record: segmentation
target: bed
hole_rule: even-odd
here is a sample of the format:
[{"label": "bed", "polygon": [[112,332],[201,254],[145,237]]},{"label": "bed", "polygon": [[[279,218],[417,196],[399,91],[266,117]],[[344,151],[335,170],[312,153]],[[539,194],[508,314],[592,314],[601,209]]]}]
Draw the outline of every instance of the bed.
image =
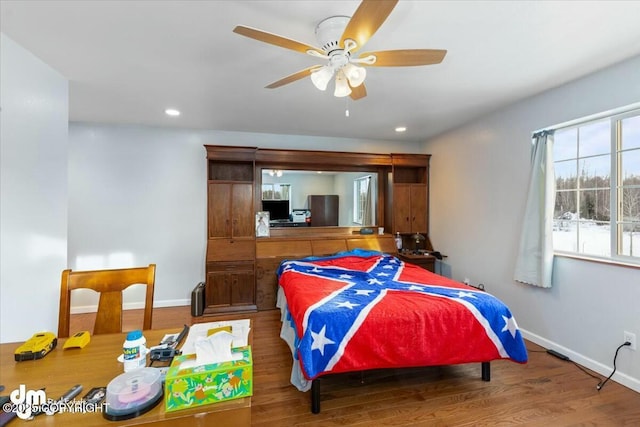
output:
[{"label": "bed", "polygon": [[311,409],[315,414],[320,411],[319,377],[331,374],[389,368],[403,368],[481,362],[483,380],[490,380],[490,360],[506,359],[519,363],[527,363],[527,352],[515,319],[505,304],[490,294],[404,262],[391,255],[368,250],[354,250],[325,257],[314,257],[283,261],[277,272],[279,286],[277,300],[282,316],[281,338],[286,341],[293,354],[291,383],[302,391],[312,390]]}]

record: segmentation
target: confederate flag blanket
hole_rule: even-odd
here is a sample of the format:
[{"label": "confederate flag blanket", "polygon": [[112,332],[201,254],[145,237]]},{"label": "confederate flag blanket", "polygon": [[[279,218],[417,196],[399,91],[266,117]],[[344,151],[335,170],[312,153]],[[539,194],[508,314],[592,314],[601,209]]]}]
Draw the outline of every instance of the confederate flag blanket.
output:
[{"label": "confederate flag blanket", "polygon": [[373,369],[444,365],[507,359],[521,363],[527,362],[527,351],[513,315],[501,301],[489,294],[410,264],[406,264],[393,256],[371,251],[355,250],[327,257],[314,257],[282,262],[278,271],[280,291],[286,301],[284,322],[291,326],[296,337],[290,345],[306,380],[311,380],[325,374]]}]

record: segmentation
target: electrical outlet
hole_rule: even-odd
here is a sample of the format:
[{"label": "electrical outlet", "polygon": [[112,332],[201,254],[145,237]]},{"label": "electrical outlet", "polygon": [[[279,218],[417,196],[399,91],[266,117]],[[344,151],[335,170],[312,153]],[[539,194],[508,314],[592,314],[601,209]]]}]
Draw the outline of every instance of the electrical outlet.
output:
[{"label": "electrical outlet", "polygon": [[624,331],[624,342],[629,342],[632,344],[628,347],[632,350],[636,350],[636,335],[633,333],[626,331]]}]

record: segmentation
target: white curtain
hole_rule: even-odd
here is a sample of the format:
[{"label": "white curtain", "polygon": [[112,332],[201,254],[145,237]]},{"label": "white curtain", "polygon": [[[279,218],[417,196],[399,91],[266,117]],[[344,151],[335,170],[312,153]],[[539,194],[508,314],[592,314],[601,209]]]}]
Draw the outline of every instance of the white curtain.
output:
[{"label": "white curtain", "polygon": [[553,227],[553,216],[555,200],[555,178],[553,160],[553,133],[545,131],[533,136],[532,168],[518,254],[517,255],[514,279],[519,282],[550,289],[552,283],[553,251],[553,243],[552,239]]},{"label": "white curtain", "polygon": [[367,177],[367,187],[366,194],[364,202],[363,222],[361,223],[364,225],[373,225],[372,210],[372,192],[371,177]]}]

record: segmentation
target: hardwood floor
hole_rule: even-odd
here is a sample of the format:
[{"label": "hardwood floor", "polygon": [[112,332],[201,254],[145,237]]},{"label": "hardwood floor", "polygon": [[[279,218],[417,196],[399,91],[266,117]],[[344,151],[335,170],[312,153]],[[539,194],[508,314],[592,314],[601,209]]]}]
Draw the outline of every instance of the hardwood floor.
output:
[{"label": "hardwood floor", "polygon": [[[252,426],[329,426],[334,425],[381,426],[510,426],[515,425],[538,426],[609,426],[640,425],[640,394],[609,380],[600,392],[595,389],[598,381],[573,364],[550,356],[540,347],[528,341],[529,363],[522,365],[506,361],[493,362],[491,382],[480,381],[480,364],[398,370],[377,371],[328,377],[321,381],[321,414],[310,413],[310,393],[299,392],[289,382],[291,359],[288,347],[279,337],[279,311],[273,310],[226,318],[253,318],[254,394],[252,400]],[[183,324],[221,320],[207,317],[190,318],[190,307],[154,308],[153,328],[181,328]],[[141,310],[126,311],[124,322],[126,331],[139,327],[142,321]],[[71,332],[90,328],[92,315],[72,315]]]}]

